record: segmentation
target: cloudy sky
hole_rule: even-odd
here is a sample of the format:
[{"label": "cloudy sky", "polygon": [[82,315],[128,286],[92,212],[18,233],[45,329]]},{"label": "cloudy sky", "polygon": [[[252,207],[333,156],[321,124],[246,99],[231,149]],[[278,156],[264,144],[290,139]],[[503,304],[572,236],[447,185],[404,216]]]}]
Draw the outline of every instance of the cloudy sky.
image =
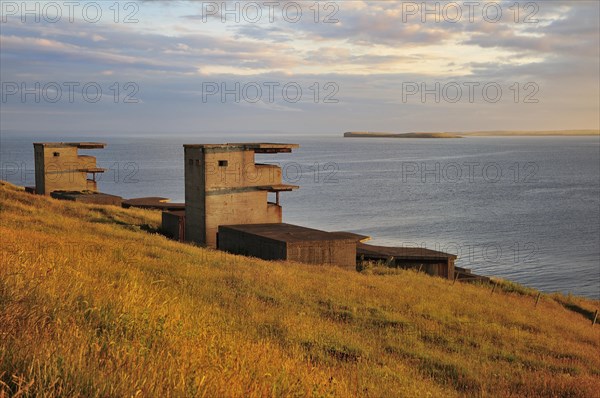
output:
[{"label": "cloudy sky", "polygon": [[600,2],[594,1],[545,1],[516,3],[510,2],[427,2],[425,9],[420,2],[380,1],[215,2],[153,1],[127,2],[46,2],[1,1],[0,49],[2,92],[0,117],[2,131],[113,133],[274,132],[338,134],[345,131],[435,131],[599,129],[600,64],[599,43]]}]

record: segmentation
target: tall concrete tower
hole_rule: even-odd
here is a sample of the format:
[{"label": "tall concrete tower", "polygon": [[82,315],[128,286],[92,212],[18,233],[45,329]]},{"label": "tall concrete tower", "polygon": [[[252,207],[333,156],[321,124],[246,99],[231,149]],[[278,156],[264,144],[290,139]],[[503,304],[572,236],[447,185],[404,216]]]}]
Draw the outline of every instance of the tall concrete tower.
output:
[{"label": "tall concrete tower", "polygon": [[[185,239],[209,247],[216,247],[218,227],[224,225],[282,223],[282,209],[279,202],[279,193],[283,191],[292,191],[299,186],[282,184],[282,170],[278,165],[255,164],[255,154],[276,153],[289,153],[300,145],[294,144],[249,143],[184,145],[185,157]],[[268,192],[275,193],[275,202],[268,202]]]}]

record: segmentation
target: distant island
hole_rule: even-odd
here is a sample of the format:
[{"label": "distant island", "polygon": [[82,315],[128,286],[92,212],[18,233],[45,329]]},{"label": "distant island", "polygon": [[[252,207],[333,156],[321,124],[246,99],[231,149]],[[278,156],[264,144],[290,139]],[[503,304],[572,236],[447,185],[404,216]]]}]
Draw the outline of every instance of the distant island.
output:
[{"label": "distant island", "polygon": [[389,133],[365,132],[345,132],[343,137],[358,138],[356,137],[378,138],[462,138],[462,136],[448,133],[403,133],[399,134]]},{"label": "distant island", "polygon": [[344,137],[349,138],[356,138],[360,137],[365,138],[436,138],[440,139],[449,138],[461,138],[473,136],[600,136],[600,130],[568,130],[546,131],[499,131],[484,131],[462,132],[422,132],[400,133],[370,132],[348,132],[344,133]]}]

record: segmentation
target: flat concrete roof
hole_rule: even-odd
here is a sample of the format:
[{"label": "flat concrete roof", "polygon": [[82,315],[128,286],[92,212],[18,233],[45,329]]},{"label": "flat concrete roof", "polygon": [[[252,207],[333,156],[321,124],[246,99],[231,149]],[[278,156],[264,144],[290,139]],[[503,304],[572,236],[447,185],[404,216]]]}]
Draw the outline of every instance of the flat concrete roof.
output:
[{"label": "flat concrete roof", "polygon": [[357,243],[357,256],[362,255],[369,258],[377,258],[386,259],[390,257],[393,257],[397,259],[418,260],[434,260],[451,258],[452,259],[457,259],[456,255],[418,247],[392,247],[378,246],[361,243]]},{"label": "flat concrete roof", "polygon": [[300,188],[296,185],[282,184],[274,184],[276,185],[258,186],[257,189],[259,190],[271,192],[281,192],[292,191]]},{"label": "flat concrete roof", "polygon": [[372,238],[369,236],[363,235],[345,231],[335,231],[335,233],[341,236],[346,236],[350,239],[354,239],[358,242],[362,242],[370,240]]},{"label": "flat concrete roof", "polygon": [[92,191],[63,191],[59,190],[51,192],[51,196],[55,198],[64,199],[70,199],[72,200],[76,198],[86,197],[103,198],[115,198],[122,199],[120,196],[104,193]]},{"label": "flat concrete roof", "polygon": [[185,217],[185,210],[166,210],[162,212],[164,213],[169,214],[182,218],[183,217]]},{"label": "flat concrete roof", "polygon": [[290,153],[292,149],[299,148],[298,144],[268,143],[254,143],[251,142],[247,143],[238,143],[216,144],[184,144],[184,148],[200,148],[204,150],[217,152],[226,151],[231,151],[250,150],[256,153],[276,153],[285,152]]},{"label": "flat concrete roof", "polygon": [[39,145],[45,147],[54,148],[75,147],[81,149],[101,149],[106,147],[107,143],[91,142],[39,142],[33,144],[34,146]]},{"label": "flat concrete roof", "polygon": [[170,203],[170,199],[161,197],[144,197],[142,198],[137,198],[127,199],[123,201],[123,207],[126,208],[132,207],[149,209],[170,210],[181,210],[185,209],[185,203]]},{"label": "flat concrete roof", "polygon": [[273,224],[255,224],[233,225],[223,225],[219,226],[219,230],[226,229],[237,231],[262,237],[278,241],[290,243],[324,241],[347,241],[356,242],[356,238],[350,237],[344,233],[329,232],[285,223],[275,223]]}]

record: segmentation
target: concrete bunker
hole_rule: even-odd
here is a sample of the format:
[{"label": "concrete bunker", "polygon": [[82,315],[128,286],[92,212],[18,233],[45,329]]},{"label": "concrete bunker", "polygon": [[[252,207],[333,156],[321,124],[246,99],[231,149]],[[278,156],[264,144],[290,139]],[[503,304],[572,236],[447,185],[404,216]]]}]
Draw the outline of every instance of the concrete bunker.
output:
[{"label": "concrete bunker", "polygon": [[389,247],[372,245],[359,242],[357,245],[357,256],[360,261],[372,261],[385,263],[387,266],[406,269],[416,269],[431,275],[451,279],[455,278],[455,265],[456,255],[419,247]]},{"label": "concrete bunker", "polygon": [[225,251],[270,260],[283,260],[294,261],[312,264],[326,264],[356,268],[356,239],[343,233],[328,232],[284,223],[276,224],[260,224],[230,225],[220,226],[218,236],[218,248]]},{"label": "concrete bunker", "polygon": [[103,149],[107,144],[95,142],[43,142],[34,144],[35,176],[35,188],[28,188],[27,191],[42,195],[49,195],[56,199],[60,199],[92,204],[112,205],[121,206],[122,197],[98,192],[97,187],[96,174],[105,173],[105,169],[97,167],[95,157],[87,155],[78,155],[78,149]]},{"label": "concrete bunker", "polygon": [[[300,145],[294,144],[256,143],[234,143],[224,144],[184,145],[185,169],[185,240],[216,249],[219,226],[226,225],[282,223],[282,209],[279,203],[279,192],[291,191],[300,187],[282,183],[282,172],[280,167],[276,165],[255,163],[255,154],[289,153]],[[268,202],[269,192],[276,194],[276,202]]]},{"label": "concrete bunker", "polygon": [[42,143],[34,143],[35,175],[35,193],[43,195],[49,195],[55,191],[68,191],[77,192],[90,191],[97,192],[96,174],[106,171],[96,166],[96,157],[78,154],[78,149],[103,149],[107,144],[95,142],[72,142],[66,143],[44,142]]}]

